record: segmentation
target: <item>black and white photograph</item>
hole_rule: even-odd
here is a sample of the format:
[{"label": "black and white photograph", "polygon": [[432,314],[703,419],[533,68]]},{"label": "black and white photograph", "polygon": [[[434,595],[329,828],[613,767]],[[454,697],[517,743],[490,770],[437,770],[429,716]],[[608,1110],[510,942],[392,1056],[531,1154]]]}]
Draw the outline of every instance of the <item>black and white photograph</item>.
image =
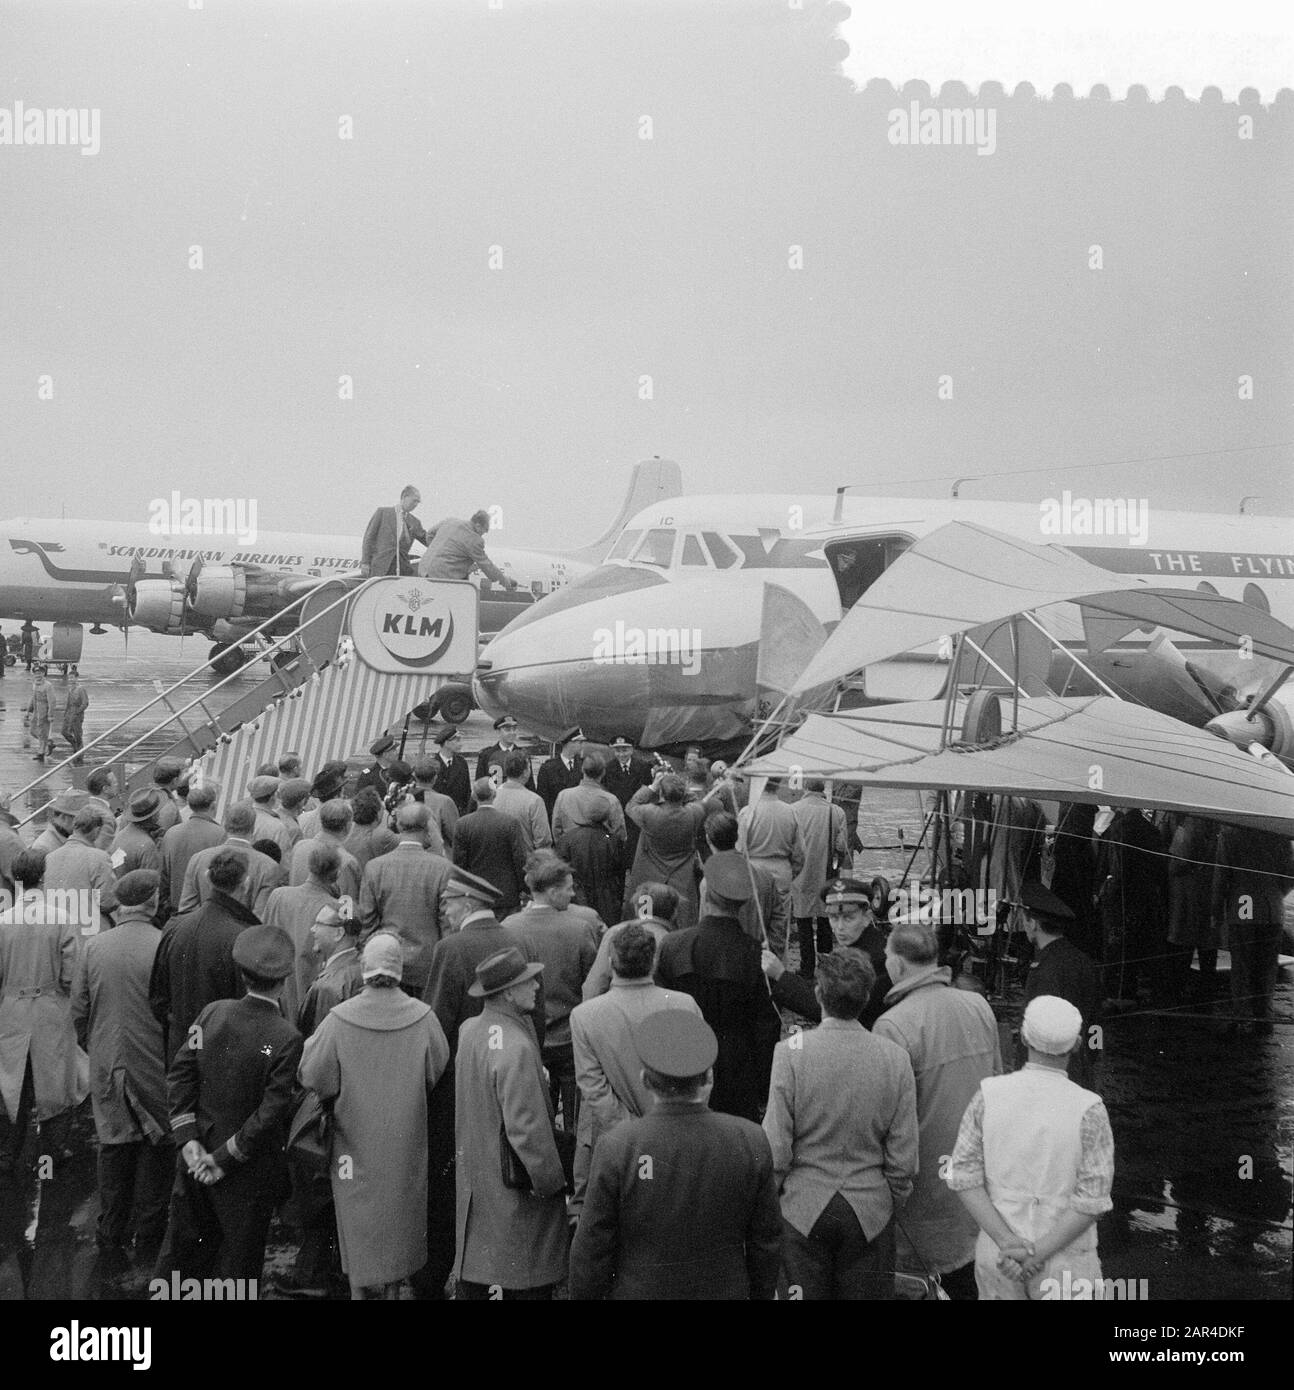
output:
[{"label": "black and white photograph", "polygon": [[[1096,1367],[1270,1363],[1294,1287],[1294,23],[1279,5],[721,0],[0,0],[0,1134],[0,1294],[23,1362],[228,1376],[248,1352],[273,1371],[357,1366],[376,1324],[327,1311],[338,1302],[887,1301],[868,1366],[989,1372],[1019,1357]],[[998,1301],[1085,1302],[1043,1331],[969,1305]],[[819,1337],[789,1309],[753,1336],[799,1350]],[[541,1324],[572,1339],[617,1331],[573,1306]],[[452,1335],[456,1316],[404,1312],[399,1338]],[[462,1316],[460,1355],[496,1315]],[[719,1329],[684,1311],[699,1346]]]}]

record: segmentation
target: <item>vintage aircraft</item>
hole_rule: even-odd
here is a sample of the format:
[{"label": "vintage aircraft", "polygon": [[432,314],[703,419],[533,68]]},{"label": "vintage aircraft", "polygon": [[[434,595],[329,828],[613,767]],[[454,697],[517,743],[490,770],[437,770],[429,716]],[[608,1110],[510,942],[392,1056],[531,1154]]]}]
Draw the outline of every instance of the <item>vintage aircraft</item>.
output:
[{"label": "vintage aircraft", "polygon": [[[137,626],[168,635],[202,634],[214,643],[211,654],[221,675],[237,669],[247,656],[238,646],[243,636],[324,581],[358,572],[361,537],[268,532],[258,535],[254,548],[240,547],[234,536],[157,534],[145,523],[42,519],[0,521],[0,617],[55,622],[54,661],[66,663],[80,660],[84,623],[99,635],[109,626]],[[621,534],[626,518],[681,491],[681,472],[674,461],[656,458],[635,464],[623,508],[601,537],[587,546],[568,551],[488,545],[493,561],[519,584],[515,592],[481,581],[480,631],[485,635],[501,629],[520,611],[598,565]],[[284,633],[295,624],[288,615]]]},{"label": "vintage aircraft", "polygon": [[[476,680],[477,698],[487,711],[512,713],[527,727],[545,735],[576,724],[596,738],[623,731],[643,747],[671,750],[694,742],[716,746],[744,741],[781,692],[760,681],[760,665],[780,643],[776,624],[760,647],[769,593],[784,595],[788,627],[819,625],[819,642],[907,549],[953,521],[980,525],[1030,543],[1063,547],[1115,576],[1231,597],[1288,622],[1294,619],[1294,559],[1288,519],[1154,510],[1135,518],[1098,498],[1085,514],[1067,493],[1062,506],[946,499],[855,498],[842,489],[835,497],[688,497],[633,516],[603,564],[521,614],[486,646]],[[1058,643],[1087,669],[1057,656],[1049,688],[1074,694],[1106,687],[1149,704],[1171,691],[1170,712],[1200,724],[1241,707],[1244,692],[1271,674],[1270,668],[1208,638],[1186,637],[1169,647],[1161,634],[1129,631],[1084,659],[1089,643],[1074,614],[1060,608],[1047,614]],[[949,653],[914,641],[907,657],[869,669],[860,702],[932,699],[941,692],[949,675]],[[1270,701],[1265,709],[1278,726],[1281,706]],[[946,583],[955,589],[959,574],[950,566]]]}]

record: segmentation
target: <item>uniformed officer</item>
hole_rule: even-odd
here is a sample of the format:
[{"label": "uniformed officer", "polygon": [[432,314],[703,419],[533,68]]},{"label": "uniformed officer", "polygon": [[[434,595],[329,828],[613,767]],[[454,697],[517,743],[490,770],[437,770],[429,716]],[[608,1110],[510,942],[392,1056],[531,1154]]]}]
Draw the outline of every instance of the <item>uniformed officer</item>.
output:
[{"label": "uniformed officer", "polygon": [[712,1028],[696,1014],[664,1009],[639,1022],[632,1037],[643,1066],[641,1081],[652,1094],[652,1107],[644,1116],[625,1120],[601,1137],[594,1154],[587,1194],[571,1252],[569,1296],[573,1299],[773,1299],[781,1254],[782,1231],[772,1153],[764,1131],[752,1121],[708,1109],[719,1042]]},{"label": "uniformed officer", "polygon": [[156,1277],[211,1277],[259,1280],[273,1206],[286,1194],[285,1146],[303,1041],[297,1030],[280,1015],[279,1003],[284,980],[294,967],[294,947],[286,931],[258,924],[243,931],[234,942],[233,955],[247,992],[241,999],[221,999],[202,1009],[175,1057],[167,1079],[171,1129],[180,1154],[167,1235],[158,1262]]},{"label": "uniformed officer", "polygon": [[[885,967],[885,934],[876,917],[872,885],[851,877],[838,877],[826,883],[820,894],[836,948],[853,947],[867,955],[876,971],[876,982],[860,1020],[869,1029],[883,1010],[885,993],[893,986]],[[779,957],[766,950],[763,957],[764,969],[769,978],[775,1002],[815,1021],[821,1017],[814,991],[814,982],[785,971]]]},{"label": "uniformed officer", "polygon": [[435,790],[452,799],[460,817],[466,815],[471,804],[472,796],[470,769],[461,752],[462,744],[461,732],[456,725],[447,724],[432,737],[438,751],[433,761],[436,768]]},{"label": "uniformed officer", "polygon": [[[1035,952],[1026,980],[1023,1003],[1045,995],[1065,999],[1078,1010],[1082,1020],[1080,1046],[1069,1056],[1068,1077],[1088,1090],[1095,1089],[1095,1066],[1099,1053],[1099,1031],[1093,1031],[1100,1017],[1103,994],[1099,967],[1064,935],[1076,916],[1068,905],[1040,881],[1023,882],[1019,895],[1024,913],[1025,933]],[[1026,1048],[1021,1040],[1018,1056],[1020,1065],[1024,1064]]]},{"label": "uniformed officer", "polygon": [[397,758],[397,741],[393,735],[385,733],[370,743],[369,752],[376,761],[362,770],[356,784],[357,791],[367,786],[375,787],[380,797],[384,798],[389,788],[390,780],[388,769]]},{"label": "uniformed officer", "polygon": [[564,731],[553,743],[553,756],[540,765],[535,789],[544,801],[550,824],[557,797],[561,791],[579,785],[582,777],[580,766],[584,740],[583,732],[577,727]]},{"label": "uniformed officer", "polygon": [[[518,722],[511,714],[503,714],[496,719],[493,726],[498,736],[496,743],[483,749],[478,756],[474,778],[489,777],[498,787],[505,780],[504,763],[508,753],[518,750],[517,737]],[[535,791],[533,772],[528,763],[524,784],[527,790]]]}]

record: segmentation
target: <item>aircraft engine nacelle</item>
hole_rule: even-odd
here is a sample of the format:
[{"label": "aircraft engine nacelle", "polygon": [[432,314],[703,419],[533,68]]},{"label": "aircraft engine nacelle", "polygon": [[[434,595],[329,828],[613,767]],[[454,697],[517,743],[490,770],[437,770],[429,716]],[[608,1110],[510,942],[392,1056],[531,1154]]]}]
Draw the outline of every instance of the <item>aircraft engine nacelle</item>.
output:
[{"label": "aircraft engine nacelle", "polygon": [[204,565],[197,574],[192,586],[190,605],[193,612],[198,618],[206,622],[235,619],[243,615],[247,597],[247,575],[244,568],[226,565],[216,566]]},{"label": "aircraft engine nacelle", "polygon": [[1239,710],[1220,715],[1209,721],[1205,728],[1243,748],[1256,742],[1284,761],[1294,763],[1294,689],[1287,683],[1278,690],[1261,709],[1252,714]]},{"label": "aircraft engine nacelle", "polygon": [[174,578],[138,580],[133,586],[129,603],[130,619],[132,623],[166,635],[179,635],[191,629],[185,621],[185,586]]}]

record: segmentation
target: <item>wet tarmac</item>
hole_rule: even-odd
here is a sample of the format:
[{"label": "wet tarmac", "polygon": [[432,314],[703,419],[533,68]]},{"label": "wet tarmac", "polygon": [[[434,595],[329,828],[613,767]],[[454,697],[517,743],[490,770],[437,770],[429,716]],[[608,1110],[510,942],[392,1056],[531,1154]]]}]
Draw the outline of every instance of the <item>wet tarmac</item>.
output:
[{"label": "wet tarmac", "polygon": [[[1104,1276],[1143,1281],[1149,1300],[1288,1300],[1291,1295],[1291,1172],[1294,1157],[1294,971],[1284,967],[1278,985],[1271,1035],[1223,1038],[1207,1003],[1176,1016],[1139,1011],[1107,1019],[1099,1087],[1110,1113],[1116,1144],[1115,1208],[1098,1225]],[[93,1239],[97,1212],[94,1135],[88,1100],[75,1115],[69,1139],[40,1176],[40,1135],[29,1135],[26,1158],[14,1180],[0,1183],[0,1300],[148,1298],[148,1268],[115,1272],[101,1268]],[[88,638],[80,671],[91,697],[87,737],[115,722],[155,694],[154,681],[170,684],[206,657],[207,644],[132,633],[128,655],[118,633]],[[911,794],[869,797],[861,831],[867,850],[856,860],[860,875],[882,873],[896,882],[921,829],[921,811]],[[0,685],[0,786],[15,792],[42,769],[21,746],[21,710],[30,692],[30,677],[11,667]],[[273,1298],[270,1276],[289,1267],[296,1251],[291,1231],[275,1222],[261,1294]],[[478,712],[463,726],[467,752],[492,740],[490,724]],[[1005,1038],[1018,1020],[1019,1006],[1011,998],[991,999]],[[260,665],[225,688],[229,699],[267,668]],[[142,731],[142,725],[113,737],[117,748]],[[51,778],[51,792],[69,783],[64,770]],[[14,814],[26,815],[26,803],[15,801]],[[1226,1002],[1213,1006],[1220,1016],[1230,1013]]]}]

